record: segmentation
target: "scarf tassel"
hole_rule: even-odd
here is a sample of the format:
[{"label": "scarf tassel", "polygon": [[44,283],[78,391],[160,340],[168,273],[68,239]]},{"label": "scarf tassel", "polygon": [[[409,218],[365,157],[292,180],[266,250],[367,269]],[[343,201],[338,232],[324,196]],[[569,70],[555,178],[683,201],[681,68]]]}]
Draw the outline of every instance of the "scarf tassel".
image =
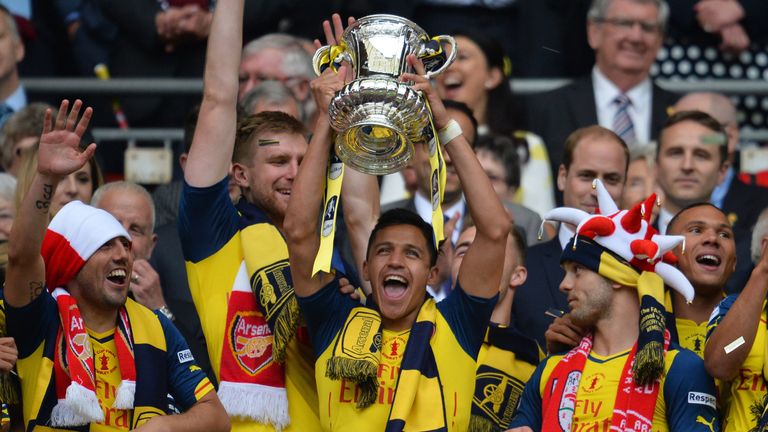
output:
[{"label": "scarf tassel", "polygon": [[119,386],[116,392],[116,397],[112,407],[125,410],[134,409],[134,400],[136,385],[135,381],[123,380]]},{"label": "scarf tassel", "polygon": [[85,425],[94,422],[104,422],[104,415],[95,392],[73,381],[67,389],[65,399],[60,399],[57,404],[53,409],[51,415],[51,424],[55,427],[64,427]]},{"label": "scarf tassel", "polygon": [[217,393],[221,402],[229,416],[253,420],[259,423],[272,425],[278,432],[289,425],[290,421],[287,396],[285,389],[253,384],[249,384],[230,382],[221,382]]},{"label": "scarf tassel", "polygon": [[664,375],[665,364],[663,344],[656,341],[650,341],[638,349],[635,361],[632,367],[633,376],[636,383],[643,385],[649,384]]},{"label": "scarf tassel", "polygon": [[276,362],[281,364],[285,363],[287,347],[295,335],[298,328],[301,315],[296,297],[292,295],[278,315],[274,324],[273,339],[273,357]]},{"label": "scarf tassel", "polygon": [[469,422],[468,432],[496,432],[500,430],[498,425],[494,422],[487,418],[479,415],[473,414],[470,418],[470,424]]},{"label": "scarf tassel", "polygon": [[327,360],[326,376],[332,380],[347,379],[351,380],[357,383],[361,391],[360,397],[357,404],[357,408],[361,409],[369,406],[375,402],[377,396],[379,385],[377,378],[377,365],[367,362],[345,358],[337,357],[333,357]]}]

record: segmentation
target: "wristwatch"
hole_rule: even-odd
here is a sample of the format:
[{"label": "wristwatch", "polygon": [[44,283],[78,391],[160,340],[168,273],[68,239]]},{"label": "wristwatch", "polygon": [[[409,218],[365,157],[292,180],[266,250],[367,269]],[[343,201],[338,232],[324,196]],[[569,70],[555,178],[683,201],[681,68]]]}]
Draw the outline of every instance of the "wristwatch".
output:
[{"label": "wristwatch", "polygon": [[164,305],[157,309],[158,313],[159,312],[169,319],[169,320],[173,321],[175,320],[175,316],[174,315],[168,307],[167,305]]}]

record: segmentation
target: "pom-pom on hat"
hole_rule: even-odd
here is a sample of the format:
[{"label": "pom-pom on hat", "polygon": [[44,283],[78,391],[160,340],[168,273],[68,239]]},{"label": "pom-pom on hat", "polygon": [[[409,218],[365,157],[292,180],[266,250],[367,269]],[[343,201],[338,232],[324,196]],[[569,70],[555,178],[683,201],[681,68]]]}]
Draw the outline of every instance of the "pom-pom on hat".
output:
[{"label": "pom-pom on hat", "polygon": [[85,263],[102,245],[116,237],[123,237],[130,240],[130,236],[120,223],[112,215],[105,211],[85,204],[79,201],[72,201],[64,206],[51,221],[48,227],[42,243],[41,254],[45,262],[46,274],[46,285],[51,289],[63,286],[76,276]]},{"label": "pom-pom on hat", "polygon": [[641,303],[640,314],[640,335],[638,340],[637,359],[632,369],[636,383],[647,384],[660,377],[664,370],[664,284],[676,290],[689,302],[693,300],[694,290],[687,278],[673,265],[677,260],[670,250],[685,242],[684,236],[660,235],[650,224],[652,208],[656,200],[655,193],[629,210],[619,210],[600,180],[596,179],[592,184],[597,193],[598,209],[594,215],[572,208],[556,208],[545,214],[544,219],[569,223],[577,226],[574,238],[566,246],[560,260],[577,262],[615,282],[637,288]]}]

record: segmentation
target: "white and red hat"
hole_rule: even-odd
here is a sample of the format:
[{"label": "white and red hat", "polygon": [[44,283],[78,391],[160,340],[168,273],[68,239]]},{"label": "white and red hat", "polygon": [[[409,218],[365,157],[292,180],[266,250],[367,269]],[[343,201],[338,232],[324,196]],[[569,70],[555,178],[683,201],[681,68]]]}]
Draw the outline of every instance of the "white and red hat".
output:
[{"label": "white and red hat", "polygon": [[46,284],[51,289],[62,287],[78,273],[88,259],[105,243],[117,237],[123,237],[130,240],[130,236],[117,219],[106,211],[85,204],[79,201],[72,201],[60,209],[49,225],[42,243],[41,254],[45,262],[46,274]]}]

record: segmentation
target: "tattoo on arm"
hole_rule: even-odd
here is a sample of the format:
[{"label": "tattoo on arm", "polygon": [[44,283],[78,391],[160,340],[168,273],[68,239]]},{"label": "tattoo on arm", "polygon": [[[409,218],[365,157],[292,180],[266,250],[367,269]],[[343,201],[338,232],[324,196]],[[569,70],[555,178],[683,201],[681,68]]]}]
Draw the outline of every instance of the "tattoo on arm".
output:
[{"label": "tattoo on arm", "polygon": [[45,289],[44,284],[43,282],[39,281],[33,281],[29,283],[30,301],[32,301],[42,294],[44,289]]},{"label": "tattoo on arm", "polygon": [[49,184],[43,184],[43,200],[37,200],[35,204],[37,209],[43,210],[47,212],[49,208],[53,190],[53,186]]}]

